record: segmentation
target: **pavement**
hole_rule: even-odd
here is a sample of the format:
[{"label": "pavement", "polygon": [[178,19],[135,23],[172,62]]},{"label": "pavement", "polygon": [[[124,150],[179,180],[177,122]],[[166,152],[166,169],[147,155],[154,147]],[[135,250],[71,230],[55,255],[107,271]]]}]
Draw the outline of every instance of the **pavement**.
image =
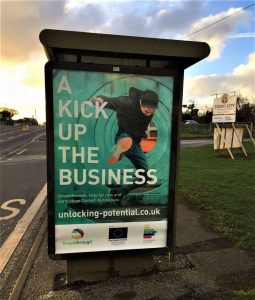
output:
[{"label": "pavement", "polygon": [[[66,283],[66,261],[53,261],[48,258],[47,249],[47,234],[45,234],[32,268],[26,281],[19,299],[56,299],[77,300],[81,299],[92,300],[103,299],[124,300],[131,299],[140,300],[144,299],[152,300],[175,299],[179,300],[196,299],[206,300],[215,299],[244,299],[236,297],[238,292],[255,288],[255,253],[236,248],[232,243],[216,233],[209,230],[203,223],[203,211],[195,209],[180,199],[178,203],[177,226],[177,245],[175,262],[170,262],[168,255],[162,255],[154,256],[155,270],[144,275],[123,277],[116,276],[104,281],[95,283],[83,282]],[[255,299],[254,295],[245,299]]]}]

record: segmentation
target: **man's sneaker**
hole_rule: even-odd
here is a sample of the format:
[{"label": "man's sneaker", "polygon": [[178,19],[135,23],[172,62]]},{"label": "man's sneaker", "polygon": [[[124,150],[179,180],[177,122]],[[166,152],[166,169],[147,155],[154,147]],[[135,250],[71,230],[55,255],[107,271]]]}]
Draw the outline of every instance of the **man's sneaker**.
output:
[{"label": "man's sneaker", "polygon": [[109,164],[115,164],[119,161],[123,154],[129,150],[131,148],[132,144],[132,139],[129,137],[125,137],[125,138],[118,140],[117,145],[116,143],[115,148],[113,151],[110,155],[108,161]]}]

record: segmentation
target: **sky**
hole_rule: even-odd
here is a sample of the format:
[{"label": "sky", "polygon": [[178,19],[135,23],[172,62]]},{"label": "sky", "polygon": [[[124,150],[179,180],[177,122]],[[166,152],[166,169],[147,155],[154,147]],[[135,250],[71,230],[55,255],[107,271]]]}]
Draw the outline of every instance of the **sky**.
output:
[{"label": "sky", "polygon": [[198,0],[189,1],[175,0],[162,1],[158,0],[115,0],[86,0],[24,1],[0,0],[1,24],[0,22],[1,34],[0,39],[1,51],[0,87],[0,107],[6,107],[16,109],[19,113],[16,118],[36,116],[40,123],[45,121],[44,65],[47,61],[43,48],[39,41],[39,32],[45,28],[99,33],[124,35],[207,42],[211,48],[210,56],[185,70],[184,83],[183,104],[193,100],[201,111],[212,108],[213,94],[234,92],[248,98],[251,102],[255,101],[255,27],[255,0],[248,1],[244,0],[240,1]]}]

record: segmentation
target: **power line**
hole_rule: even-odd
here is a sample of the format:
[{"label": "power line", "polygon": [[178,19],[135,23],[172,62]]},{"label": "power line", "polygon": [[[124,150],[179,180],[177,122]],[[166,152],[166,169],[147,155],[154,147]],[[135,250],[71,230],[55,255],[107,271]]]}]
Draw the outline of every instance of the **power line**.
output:
[{"label": "power line", "polygon": [[207,28],[217,23],[234,15],[241,12],[242,11],[247,9],[255,5],[255,3],[254,3],[250,5],[246,7],[245,7],[238,11],[231,14],[216,21],[212,23],[197,30],[192,33],[187,35],[187,36],[182,37],[181,39],[184,39],[190,36]]}]

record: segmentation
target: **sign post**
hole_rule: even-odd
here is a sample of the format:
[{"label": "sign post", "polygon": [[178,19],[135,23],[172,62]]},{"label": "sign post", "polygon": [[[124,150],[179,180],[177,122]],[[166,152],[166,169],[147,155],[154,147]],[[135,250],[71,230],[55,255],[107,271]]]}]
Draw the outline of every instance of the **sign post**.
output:
[{"label": "sign post", "polygon": [[[236,131],[230,131],[226,129],[223,125],[221,130],[218,123],[223,123],[223,124],[231,122],[231,123],[235,122],[236,118],[236,96],[230,96],[225,93],[220,97],[216,94],[213,105],[213,114],[212,123],[215,123],[216,127],[216,131],[214,131],[214,149],[218,149],[225,148],[227,149],[231,159],[235,159],[230,149],[233,147],[233,133]],[[227,140],[231,140],[229,145]],[[221,146],[222,143],[221,140],[223,141],[223,145]]]},{"label": "sign post", "polygon": [[255,148],[255,143],[254,139],[252,135],[252,132],[249,128],[247,124],[245,124],[245,126],[249,135],[250,138]]},{"label": "sign post", "polygon": [[238,129],[235,127],[234,123],[232,123],[232,127],[235,133],[236,137],[238,141],[241,146],[243,152],[246,157],[248,156],[242,142],[242,136],[240,137],[238,133]]},{"label": "sign post", "polygon": [[232,154],[231,149],[237,148],[241,148],[243,152],[246,157],[248,156],[243,144],[243,138],[244,128],[246,128],[251,139],[254,145],[255,145],[252,135],[246,123],[245,127],[242,126],[237,128],[235,125],[236,117],[236,104],[237,98],[235,94],[231,96],[225,93],[218,97],[217,93],[214,100],[213,107],[213,116],[212,123],[215,123],[216,127],[214,131],[214,149],[216,150],[223,149],[227,149],[231,159],[234,159],[233,152]]},{"label": "sign post", "polygon": [[[218,137],[215,131],[214,134],[214,149],[221,149],[227,148],[229,154],[232,159],[234,159],[234,157],[230,149],[231,147],[228,143],[225,137],[225,134],[223,133],[223,129],[221,130],[217,122],[216,125],[217,131],[219,135]],[[222,147],[220,146],[222,142],[221,141],[222,138],[223,143]]]}]

